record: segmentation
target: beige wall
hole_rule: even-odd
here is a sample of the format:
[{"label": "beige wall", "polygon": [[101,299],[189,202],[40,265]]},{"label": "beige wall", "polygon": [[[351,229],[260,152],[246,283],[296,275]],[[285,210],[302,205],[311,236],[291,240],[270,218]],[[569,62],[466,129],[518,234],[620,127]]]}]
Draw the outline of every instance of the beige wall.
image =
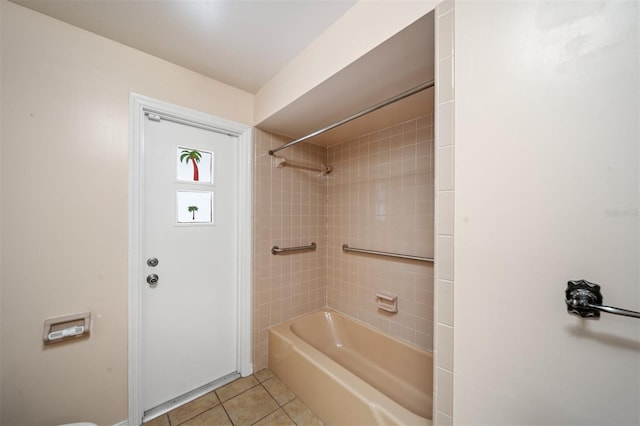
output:
[{"label": "beige wall", "polygon": [[[255,135],[254,202],[254,288],[253,353],[254,371],[267,367],[268,348],[267,343],[267,329],[271,326],[325,306],[326,245],[327,197],[327,178],[316,172],[289,167],[276,169],[273,158],[266,152],[289,141],[284,137],[256,129]],[[278,154],[291,160],[318,166],[326,162],[326,148],[309,144],[299,144]],[[273,246],[286,247],[307,245],[314,241],[317,245],[316,251],[298,252],[282,255],[273,255],[270,250]]]},{"label": "beige wall", "polygon": [[[395,337],[429,350],[433,349],[433,264],[385,257],[346,253],[341,248],[346,243],[353,247],[433,258],[434,185],[433,162],[433,115],[429,114],[421,117],[345,141],[328,149],[328,160],[333,169],[328,184],[328,214],[327,305],[373,326]],[[393,293],[399,297],[399,313],[391,314],[378,309],[375,295],[379,292]]]},{"label": "beige wall", "polygon": [[563,294],[568,280],[584,278],[602,285],[605,304],[640,310],[639,235],[640,86],[639,6],[638,2],[459,2],[455,5],[455,332],[453,421],[462,425],[640,425],[640,320],[603,314],[600,320],[583,320],[567,313]]},{"label": "beige wall", "polygon": [[[127,329],[128,95],[134,92],[250,125],[253,117],[253,96],[205,77],[8,2],[1,1],[2,27],[2,263],[1,268],[2,379],[2,425],[45,425],[84,420],[109,425],[127,419]],[[92,311],[94,320],[93,334],[88,340],[44,348],[41,339],[44,318],[80,311]]]}]

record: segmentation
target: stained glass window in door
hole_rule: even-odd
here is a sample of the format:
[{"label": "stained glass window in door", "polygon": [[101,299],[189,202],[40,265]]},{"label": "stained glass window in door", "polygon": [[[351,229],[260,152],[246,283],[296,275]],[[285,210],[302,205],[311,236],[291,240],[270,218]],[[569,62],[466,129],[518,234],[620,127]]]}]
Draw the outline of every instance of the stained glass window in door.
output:
[{"label": "stained glass window in door", "polygon": [[209,224],[214,224],[214,216],[213,201],[214,199],[213,192],[197,191],[191,191],[177,190],[177,223],[182,224],[192,223]]},{"label": "stained glass window in door", "polygon": [[177,180],[197,183],[214,184],[213,175],[214,153],[187,147],[178,146],[176,159],[177,165]]}]

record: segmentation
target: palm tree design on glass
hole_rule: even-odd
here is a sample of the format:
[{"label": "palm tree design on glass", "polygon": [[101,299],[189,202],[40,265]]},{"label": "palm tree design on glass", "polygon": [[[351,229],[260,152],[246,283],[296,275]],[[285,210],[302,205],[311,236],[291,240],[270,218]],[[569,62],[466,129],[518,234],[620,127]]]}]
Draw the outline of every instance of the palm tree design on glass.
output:
[{"label": "palm tree design on glass", "polygon": [[182,150],[180,157],[180,161],[187,163],[191,160],[193,167],[193,181],[199,181],[199,173],[197,163],[200,162],[202,156],[200,152],[196,150],[190,150],[184,149],[186,150]]},{"label": "palm tree design on glass", "polygon": [[188,211],[192,213],[192,220],[195,220],[195,212],[199,211],[197,206],[189,206],[188,209]]}]

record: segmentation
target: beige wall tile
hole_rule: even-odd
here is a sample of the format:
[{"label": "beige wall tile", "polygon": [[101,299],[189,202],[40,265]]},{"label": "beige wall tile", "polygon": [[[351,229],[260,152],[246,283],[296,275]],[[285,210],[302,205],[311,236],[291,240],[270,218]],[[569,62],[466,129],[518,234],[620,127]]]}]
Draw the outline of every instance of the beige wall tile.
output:
[{"label": "beige wall tile", "polygon": [[453,326],[453,282],[451,281],[439,279],[437,284],[438,290],[437,308],[438,310],[437,322],[444,325]]},{"label": "beige wall tile", "polygon": [[[276,168],[272,157],[267,154],[268,150],[289,142],[285,137],[256,129],[255,144],[254,205],[254,274],[255,278],[254,297],[254,349],[253,354],[254,370],[259,370],[267,366],[268,346],[267,331],[268,327],[325,306],[325,261],[327,216],[326,211],[326,178],[314,172],[292,168]],[[290,160],[320,165],[327,162],[326,149],[308,144],[300,144],[280,154]],[[270,251],[272,246],[284,247],[306,245],[312,242],[317,244],[317,251],[274,256]]]},{"label": "beige wall tile", "polygon": [[446,325],[438,324],[437,341],[436,343],[439,353],[437,360],[437,366],[451,371],[453,370],[453,328]]},{"label": "beige wall tile", "polygon": [[[322,177],[317,173],[291,168],[276,169],[266,151],[288,141],[281,136],[256,129],[255,158],[256,163],[254,209],[254,249],[256,286],[254,292],[254,370],[267,367],[268,344],[267,333],[268,327],[325,306],[341,311],[391,335],[427,349],[433,348],[433,265],[400,260],[345,254],[341,248],[344,243],[359,247],[433,257],[434,243],[434,136],[432,115],[427,115],[364,135],[328,148],[303,143],[280,153],[290,160],[316,164],[329,164],[334,168],[329,177]],[[378,310],[374,293],[386,291],[400,295],[400,314],[389,315]],[[304,252],[283,256],[272,256],[269,251],[274,244],[283,247],[309,244],[312,240],[319,246],[315,252]],[[268,195],[257,193],[264,190]]]},{"label": "beige wall tile", "polygon": [[437,409],[447,415],[452,417],[453,405],[453,376],[452,372],[441,368],[436,368],[436,377],[438,401],[437,405]]},{"label": "beige wall tile", "polygon": [[440,16],[438,20],[438,42],[439,48],[438,59],[442,59],[448,56],[452,56],[454,52],[453,51],[454,45],[453,41],[454,33],[454,13],[447,13]]},{"label": "beige wall tile", "polygon": [[446,280],[453,281],[454,277],[453,259],[454,253],[454,240],[453,236],[447,235],[438,235],[437,239],[438,243],[438,274],[437,278]]},{"label": "beige wall tile", "polygon": [[434,424],[438,425],[439,426],[452,426],[453,424],[453,418],[439,411],[436,411],[435,416],[435,420]]},{"label": "beige wall tile", "polygon": [[438,83],[440,92],[440,96],[439,98],[440,102],[452,101],[454,98],[453,74],[454,68],[453,56],[448,56],[438,61],[440,69],[439,72],[439,77]]},{"label": "beige wall tile", "polygon": [[454,130],[455,96],[453,75],[455,46],[454,33],[454,0],[446,0],[437,7],[435,24],[437,37],[436,50],[436,81],[436,126],[437,140],[436,177],[436,205],[438,214],[436,220],[436,275],[438,279],[435,294],[435,329],[436,345],[434,356],[436,366],[448,368],[445,370],[438,368],[434,383],[434,406],[435,410],[434,425],[438,426],[452,424],[453,400],[453,315],[454,303],[453,299],[454,231],[454,151],[455,139]]},{"label": "beige wall tile", "polygon": [[451,191],[442,191],[437,195],[439,196],[438,203],[438,213],[437,218],[439,235],[453,235],[454,229],[453,223],[454,221],[454,193]]},{"label": "beige wall tile", "polygon": [[[335,145],[328,149],[328,158],[332,160],[333,171],[328,183],[328,211],[334,216],[328,222],[327,291],[327,305],[363,321],[394,336],[427,349],[433,347],[433,265],[408,261],[344,253],[341,248],[344,243],[354,247],[432,257],[434,212],[433,189],[433,122],[431,114]],[[376,304],[375,292],[386,291],[399,295],[400,313],[392,315],[379,311]],[[415,300],[420,293],[420,301]]]},{"label": "beige wall tile", "polygon": [[453,139],[454,129],[453,125],[454,105],[453,100],[448,102],[442,103],[439,107],[439,119],[440,123],[438,137],[438,147],[444,147],[448,146],[453,145]]},{"label": "beige wall tile", "polygon": [[454,146],[443,147],[438,149],[439,155],[439,167],[438,171],[439,189],[442,191],[452,191],[454,188]]}]

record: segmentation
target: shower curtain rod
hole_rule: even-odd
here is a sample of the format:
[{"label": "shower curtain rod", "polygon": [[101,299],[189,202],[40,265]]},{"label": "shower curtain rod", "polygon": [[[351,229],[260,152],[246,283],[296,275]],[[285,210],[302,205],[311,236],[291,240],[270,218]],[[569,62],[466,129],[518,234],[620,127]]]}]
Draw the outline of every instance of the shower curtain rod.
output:
[{"label": "shower curtain rod", "polygon": [[268,154],[273,156],[277,152],[288,148],[306,140],[324,133],[344,124],[396,102],[422,91],[435,86],[434,79],[399,94],[372,106],[333,124],[290,142],[277,148],[268,151]]}]

